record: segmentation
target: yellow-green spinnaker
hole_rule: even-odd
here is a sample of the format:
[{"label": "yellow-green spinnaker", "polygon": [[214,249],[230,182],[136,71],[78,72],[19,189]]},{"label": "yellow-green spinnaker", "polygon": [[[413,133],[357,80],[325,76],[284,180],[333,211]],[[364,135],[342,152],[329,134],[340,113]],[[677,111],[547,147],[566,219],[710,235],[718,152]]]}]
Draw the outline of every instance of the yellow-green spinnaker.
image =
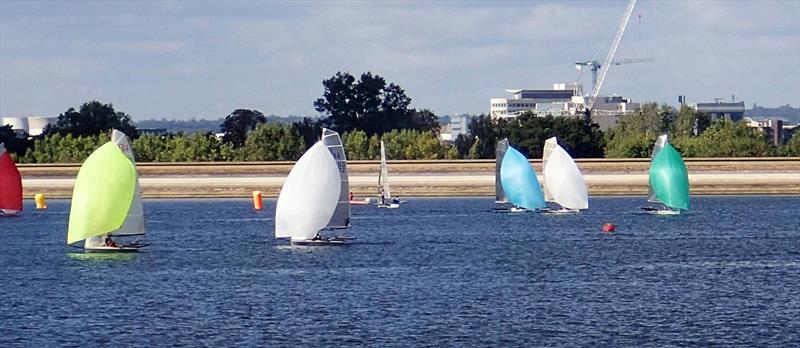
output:
[{"label": "yellow-green spinnaker", "polygon": [[114,143],[108,142],[93,152],[82,165],[75,181],[72,198],[67,239],[67,243],[70,244],[90,237],[102,235],[120,228],[124,222],[132,203],[136,184],[136,171],[133,164]]}]

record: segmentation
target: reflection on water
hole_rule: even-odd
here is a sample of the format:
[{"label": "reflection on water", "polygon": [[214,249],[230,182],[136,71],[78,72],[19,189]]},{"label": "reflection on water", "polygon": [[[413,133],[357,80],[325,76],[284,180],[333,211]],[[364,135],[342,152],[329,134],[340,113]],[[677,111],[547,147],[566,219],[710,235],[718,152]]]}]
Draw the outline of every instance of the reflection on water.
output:
[{"label": "reflection on water", "polygon": [[138,253],[127,252],[123,253],[119,252],[115,253],[95,253],[75,252],[71,252],[66,255],[72,260],[86,262],[97,262],[120,261],[127,261],[134,260],[138,255]]}]

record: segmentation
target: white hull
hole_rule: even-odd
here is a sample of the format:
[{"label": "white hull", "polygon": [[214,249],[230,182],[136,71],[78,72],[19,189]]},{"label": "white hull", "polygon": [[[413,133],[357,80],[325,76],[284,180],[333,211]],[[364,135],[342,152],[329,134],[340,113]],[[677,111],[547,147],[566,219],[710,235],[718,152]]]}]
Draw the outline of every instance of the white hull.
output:
[{"label": "white hull", "polygon": [[646,213],[653,215],[669,216],[673,216],[678,215],[682,212],[679,210],[674,210],[663,208],[643,207],[642,209],[646,211]]},{"label": "white hull", "polygon": [[544,209],[546,210],[540,210],[539,212],[546,215],[561,215],[576,214],[580,213],[580,210],[575,210],[563,208],[562,209],[556,210]]},{"label": "white hull", "polygon": [[119,246],[117,247],[103,246],[84,248],[86,253],[112,253],[123,252],[121,253],[130,252],[138,252],[140,248],[144,247],[144,245],[137,246]]},{"label": "white hull", "polygon": [[331,238],[324,238],[308,240],[291,240],[291,245],[304,246],[327,246],[344,245],[349,243],[348,241],[355,238],[343,237],[333,237]]},{"label": "white hull", "polygon": [[21,211],[14,210],[8,209],[0,209],[0,217],[15,217],[20,215],[21,213]]},{"label": "white hull", "polygon": [[395,209],[400,207],[400,204],[396,203],[391,203],[389,204],[378,204],[377,206],[378,208],[382,208]]}]

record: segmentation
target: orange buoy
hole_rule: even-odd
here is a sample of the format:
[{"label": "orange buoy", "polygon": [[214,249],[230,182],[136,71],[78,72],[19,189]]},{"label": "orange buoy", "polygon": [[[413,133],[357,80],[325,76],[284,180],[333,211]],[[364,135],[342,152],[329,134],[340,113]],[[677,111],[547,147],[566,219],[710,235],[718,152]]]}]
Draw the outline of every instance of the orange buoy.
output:
[{"label": "orange buoy", "polygon": [[605,232],[614,232],[615,230],[615,225],[612,223],[604,223],[602,227],[602,231]]},{"label": "orange buoy", "polygon": [[34,195],[34,200],[36,205],[36,209],[38,210],[47,209],[47,206],[45,197],[42,193],[38,193]]},{"label": "orange buoy", "polygon": [[261,191],[253,191],[252,193],[253,201],[253,205],[255,210],[262,210],[263,208],[262,193]]}]

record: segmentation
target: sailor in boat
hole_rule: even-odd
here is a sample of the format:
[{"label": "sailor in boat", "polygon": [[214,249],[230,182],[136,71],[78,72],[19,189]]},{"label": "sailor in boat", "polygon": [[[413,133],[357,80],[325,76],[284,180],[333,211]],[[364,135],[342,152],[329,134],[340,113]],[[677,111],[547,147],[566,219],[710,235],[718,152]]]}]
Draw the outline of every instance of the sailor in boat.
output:
[{"label": "sailor in boat", "polygon": [[106,235],[104,242],[104,245],[108,247],[118,247],[118,245],[110,236]]},{"label": "sailor in boat", "polygon": [[385,205],[385,194],[383,188],[381,188],[380,191],[380,197],[381,201],[380,205]]},{"label": "sailor in boat", "polygon": [[349,193],[349,200],[352,201],[353,201],[354,195],[352,191],[350,192]]},{"label": "sailor in boat", "polygon": [[392,203],[395,204],[400,204],[400,200],[399,196],[397,196],[393,198]]}]

